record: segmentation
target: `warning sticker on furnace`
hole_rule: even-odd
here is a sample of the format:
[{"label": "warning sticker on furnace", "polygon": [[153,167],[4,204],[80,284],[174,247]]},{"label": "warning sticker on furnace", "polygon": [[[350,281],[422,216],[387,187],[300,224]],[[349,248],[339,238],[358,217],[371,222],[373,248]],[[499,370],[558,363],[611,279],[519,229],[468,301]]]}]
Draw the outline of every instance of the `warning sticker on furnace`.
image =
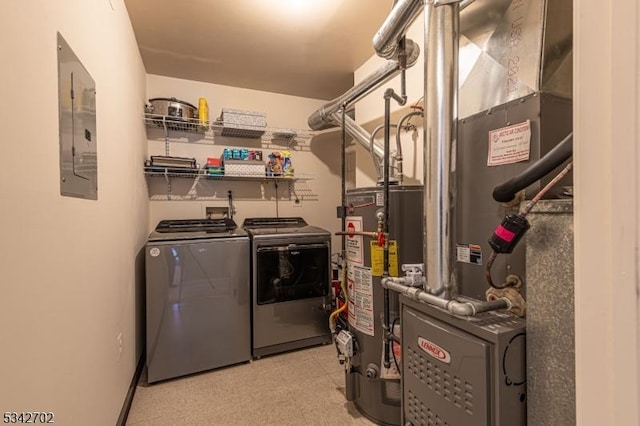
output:
[{"label": "warning sticker on furnace", "polygon": [[494,130],[489,132],[489,140],[487,166],[495,166],[515,163],[528,160],[530,156],[530,148],[531,130],[530,119],[522,123]]},{"label": "warning sticker on furnace", "polygon": [[478,265],[482,265],[482,251],[480,245],[470,244],[457,244],[457,260],[458,262],[474,264]]}]

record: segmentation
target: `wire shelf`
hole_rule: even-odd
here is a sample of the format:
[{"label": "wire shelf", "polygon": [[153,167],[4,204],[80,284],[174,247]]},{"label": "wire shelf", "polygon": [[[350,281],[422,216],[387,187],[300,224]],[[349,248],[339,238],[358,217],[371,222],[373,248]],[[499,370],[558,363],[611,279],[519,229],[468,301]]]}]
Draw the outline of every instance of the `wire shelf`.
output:
[{"label": "wire shelf", "polygon": [[262,137],[266,132],[265,127],[239,126],[226,125],[228,126],[220,125],[222,126],[217,125],[213,125],[214,134],[218,133],[222,136],[227,137],[244,138],[257,139]]},{"label": "wire shelf", "polygon": [[218,174],[209,174],[206,170],[202,169],[172,168],[152,167],[145,166],[144,170],[145,176],[151,177],[182,178],[194,179],[195,178],[211,180],[246,181],[287,181],[310,180],[315,177],[307,174],[297,174],[292,176],[276,175],[278,176],[256,175],[242,175],[242,176]]},{"label": "wire shelf", "polygon": [[163,129],[167,132],[168,130],[196,133],[203,133],[209,129],[209,122],[201,122],[197,119],[186,119],[173,117],[162,115],[146,113],[144,117],[144,121],[148,127],[155,127]]},{"label": "wire shelf", "polygon": [[185,119],[156,114],[146,113],[144,116],[144,121],[147,127],[154,128],[163,129],[166,136],[171,131],[175,131],[201,134],[205,134],[205,143],[212,143],[215,136],[220,136],[234,138],[240,138],[261,139],[264,141],[277,141],[289,144],[295,140],[310,139],[317,134],[313,131],[285,128],[277,128],[246,124],[226,124],[221,121],[202,122],[197,119]]}]

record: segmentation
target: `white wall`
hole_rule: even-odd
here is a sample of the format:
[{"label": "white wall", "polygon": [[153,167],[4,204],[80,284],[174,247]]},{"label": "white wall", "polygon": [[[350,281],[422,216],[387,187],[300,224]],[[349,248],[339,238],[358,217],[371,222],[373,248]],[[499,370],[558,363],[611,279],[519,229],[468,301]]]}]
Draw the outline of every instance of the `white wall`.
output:
[{"label": "white wall", "polygon": [[[301,216],[313,225],[320,226],[333,232],[339,230],[340,223],[336,216],[336,207],[340,202],[340,132],[329,132],[313,138],[299,138],[297,143],[292,145],[291,155],[296,174],[312,176],[311,180],[292,184],[302,201],[296,208],[287,183],[280,183],[278,190],[278,211],[276,212],[276,197],[274,183],[214,181],[201,182],[196,189],[198,196],[195,200],[165,201],[154,201],[166,191],[166,185],[163,179],[153,178],[149,181],[152,196],[149,225],[150,232],[161,219],[203,218],[206,206],[227,206],[227,190],[233,190],[236,212],[235,220],[240,225],[245,217],[260,216]],[[220,116],[222,107],[266,113],[267,126],[275,128],[306,130],[308,116],[325,101],[153,75],[147,75],[147,93],[149,98],[160,97],[175,97],[197,106],[199,97],[207,98],[211,120]],[[205,144],[191,143],[170,143],[170,155],[196,158],[200,165],[205,163],[207,157],[219,157],[225,147],[243,147],[262,150],[265,157],[271,151],[283,149],[286,145],[266,145],[255,139],[224,138],[216,136],[212,143]],[[164,155],[165,145],[162,132],[149,129],[149,155]],[[172,179],[172,190],[175,195],[184,195],[191,187],[191,181],[183,179]],[[191,140],[175,132],[170,135],[172,140]],[[340,240],[333,237],[333,252],[340,251]],[[202,137],[195,137],[194,142]]]},{"label": "white wall", "polygon": [[[4,100],[0,105],[0,119],[2,131],[2,165],[0,169],[0,222],[2,226],[0,255],[0,411],[50,411],[55,413],[55,423],[69,425],[113,425],[118,417],[141,350],[136,334],[140,323],[136,315],[136,297],[142,278],[141,264],[135,260],[145,241],[148,217],[147,195],[141,168],[146,149],[142,119],[145,85],[144,70],[123,0],[26,0],[2,2],[0,6],[0,92]],[[56,31],[61,33],[97,83],[98,201],[93,201],[60,196]],[[123,332],[123,351],[119,354],[117,338]]]},{"label": "white wall", "polygon": [[640,89],[638,78],[640,68],[639,7],[635,0],[610,0],[599,2],[574,2],[574,65],[575,253],[575,294],[576,376],[577,424],[582,425],[639,425],[639,331],[638,320],[639,306],[638,252],[639,194],[638,169],[640,162],[638,154]]}]

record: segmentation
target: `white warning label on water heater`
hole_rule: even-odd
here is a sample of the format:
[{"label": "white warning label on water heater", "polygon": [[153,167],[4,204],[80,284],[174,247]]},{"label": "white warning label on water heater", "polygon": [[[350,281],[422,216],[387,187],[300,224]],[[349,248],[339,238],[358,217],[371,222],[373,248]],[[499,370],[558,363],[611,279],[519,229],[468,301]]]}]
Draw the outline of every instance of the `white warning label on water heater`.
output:
[{"label": "white warning label on water heater", "polygon": [[359,331],[370,336],[374,336],[373,290],[371,268],[369,268],[353,265],[348,265],[348,272],[347,287],[349,303],[348,307],[349,321],[350,325]]},{"label": "white warning label on water heater", "polygon": [[[363,265],[364,257],[363,237],[360,235],[346,235],[345,242],[347,262],[359,265]],[[348,216],[346,219],[346,232],[362,232],[362,217]]]},{"label": "white warning label on water heater", "polygon": [[376,206],[384,206],[384,193],[382,192],[377,192],[376,195]]},{"label": "white warning label on water heater", "polygon": [[522,123],[490,131],[489,134],[489,140],[487,166],[495,166],[515,163],[523,161],[529,160],[530,154],[531,126],[529,119]]}]

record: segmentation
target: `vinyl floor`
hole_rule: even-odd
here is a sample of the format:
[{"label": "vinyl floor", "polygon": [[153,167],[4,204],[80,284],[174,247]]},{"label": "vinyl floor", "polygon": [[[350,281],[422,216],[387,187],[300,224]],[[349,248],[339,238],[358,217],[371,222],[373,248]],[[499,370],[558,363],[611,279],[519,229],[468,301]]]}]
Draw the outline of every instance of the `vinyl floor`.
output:
[{"label": "vinyl floor", "polygon": [[337,361],[335,347],[332,344],[266,357],[246,363],[147,386],[144,375],[137,387],[126,424],[131,426],[182,425],[310,425],[371,425],[375,424],[361,415],[352,403],[346,401],[343,368]]}]

